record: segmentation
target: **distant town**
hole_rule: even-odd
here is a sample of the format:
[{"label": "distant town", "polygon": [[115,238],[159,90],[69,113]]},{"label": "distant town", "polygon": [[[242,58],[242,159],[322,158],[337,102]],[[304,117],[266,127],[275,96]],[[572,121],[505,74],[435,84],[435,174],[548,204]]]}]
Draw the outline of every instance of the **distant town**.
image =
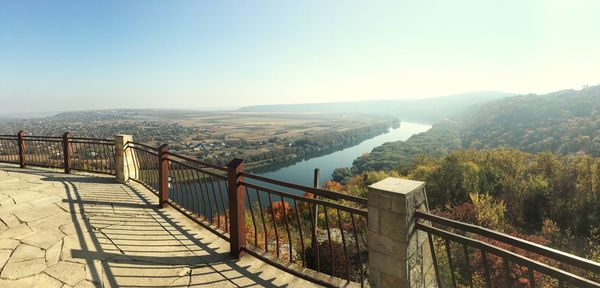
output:
[{"label": "distant town", "polygon": [[329,151],[351,145],[385,132],[400,123],[396,118],[387,116],[340,114],[309,113],[231,112],[210,112],[167,110],[108,110],[102,111],[67,112],[48,117],[23,119],[8,119],[0,120],[0,134],[16,134],[18,128],[30,135],[61,135],[65,131],[69,131],[76,137],[112,138],[116,134],[131,134],[136,141],[155,146],[165,143],[171,144],[170,150],[213,163],[223,164],[235,157],[245,158],[250,167],[256,167],[298,161],[309,155],[319,155],[319,151]]}]

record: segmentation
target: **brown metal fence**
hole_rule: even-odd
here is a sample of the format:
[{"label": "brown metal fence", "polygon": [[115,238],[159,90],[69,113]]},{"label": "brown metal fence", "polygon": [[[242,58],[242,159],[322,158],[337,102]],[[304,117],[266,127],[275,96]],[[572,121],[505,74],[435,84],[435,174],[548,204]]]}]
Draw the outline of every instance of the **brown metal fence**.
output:
[{"label": "brown metal fence", "polygon": [[223,238],[229,241],[229,220],[228,181],[227,169],[228,168],[203,162],[183,156],[168,152],[163,152],[163,161],[168,162],[168,193],[167,198],[170,205],[187,215],[191,215],[193,219]]},{"label": "brown metal fence", "polygon": [[18,136],[12,135],[0,135],[0,162],[11,163],[19,164],[19,153]]},{"label": "brown metal fence", "polygon": [[26,165],[50,168],[64,168],[64,157],[63,138],[59,136],[23,136],[22,140],[24,152],[24,161]]},{"label": "brown metal fence", "polygon": [[[244,172],[243,161],[236,158],[226,166],[214,165],[169,152],[167,144],[157,148],[129,141],[123,149],[128,162],[125,167],[131,179],[142,184],[158,196],[160,208],[169,205],[224,239],[231,243],[230,252],[235,258],[245,252],[286,271],[325,286],[343,286],[352,283],[362,286],[367,285],[368,257],[367,234],[367,199],[276,180]],[[428,239],[438,287],[600,287],[600,264],[556,250],[491,230],[417,211],[415,228]],[[64,169],[68,173],[71,169],[116,175],[115,140],[71,137],[68,132],[61,136],[27,136],[21,131],[17,136],[0,134],[0,162]]]},{"label": "brown metal fence", "polygon": [[460,222],[423,212],[416,212],[414,216],[421,220],[414,228],[427,234],[438,287],[572,287],[600,287],[600,264],[592,261],[505,234],[477,226]]},{"label": "brown metal fence", "polygon": [[141,184],[157,195],[158,194],[159,188],[159,153],[157,148],[142,144],[133,142],[127,142],[125,145],[125,154],[132,158],[133,167],[127,166],[125,167],[131,179]]},{"label": "brown metal fence", "polygon": [[337,193],[326,190],[284,182],[243,172],[241,176],[245,177],[241,183],[247,200],[245,213],[247,232],[245,250],[272,263],[276,261],[280,265],[290,267],[314,278],[339,285],[348,282],[365,284],[368,254],[366,236],[367,222],[366,199]]},{"label": "brown metal fence", "polygon": [[[161,206],[169,205],[232,244],[231,251],[235,258],[244,251],[289,272],[327,286],[337,286],[353,282],[366,284],[367,259],[366,226],[366,199],[279,181],[243,172],[243,162],[237,158],[227,167],[212,164],[169,152],[166,145],[156,148],[130,141],[126,146],[135,164],[134,172],[129,172],[133,179],[158,194]],[[321,199],[314,199],[316,194]]]},{"label": "brown metal fence", "polygon": [[69,167],[74,170],[108,174],[114,175],[116,173],[115,169],[115,140],[86,138],[69,138],[69,134],[65,133],[64,140],[69,157],[65,157],[66,161],[71,161]]}]

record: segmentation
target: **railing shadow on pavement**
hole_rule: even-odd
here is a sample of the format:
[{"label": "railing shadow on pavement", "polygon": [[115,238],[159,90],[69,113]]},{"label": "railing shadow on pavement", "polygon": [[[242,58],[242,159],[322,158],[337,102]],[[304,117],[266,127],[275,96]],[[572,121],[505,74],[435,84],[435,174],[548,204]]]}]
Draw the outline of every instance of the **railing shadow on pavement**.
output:
[{"label": "railing shadow on pavement", "polygon": [[[285,287],[286,285],[274,285],[276,277],[265,279],[261,276],[262,272],[249,272],[250,265],[241,265],[228,254],[227,246],[214,248],[209,245],[212,240],[221,239],[206,230],[206,235],[198,235],[183,227],[166,211],[157,207],[150,198],[157,196],[141,191],[140,185],[120,185],[112,178],[94,175],[47,176],[53,172],[46,170],[20,169],[13,166],[1,167],[9,172],[39,175],[43,181],[62,183],[65,190],[65,198],[62,202],[67,205],[78,241],[77,249],[70,249],[71,261],[85,264],[89,280],[100,285],[112,287],[187,287],[191,284],[243,287],[249,286],[274,287]],[[199,283],[193,283],[192,276],[199,276],[194,279],[206,279]],[[202,241],[210,237],[215,237],[207,243]]]}]

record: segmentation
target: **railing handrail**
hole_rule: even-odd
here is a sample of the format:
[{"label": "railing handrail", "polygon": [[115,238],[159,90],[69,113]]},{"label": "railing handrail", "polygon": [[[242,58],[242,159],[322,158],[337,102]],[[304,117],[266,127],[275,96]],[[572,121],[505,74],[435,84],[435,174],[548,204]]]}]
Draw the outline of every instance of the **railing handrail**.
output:
[{"label": "railing handrail", "polygon": [[367,216],[367,210],[351,207],[331,202],[325,201],[324,200],[305,197],[290,193],[257,185],[243,181],[241,181],[240,184],[247,187],[260,190],[271,193],[286,197],[292,199],[298,200],[329,207],[362,216]]},{"label": "railing handrail", "polygon": [[158,148],[157,147],[153,147],[149,145],[135,142],[133,142],[130,141],[125,143],[125,146],[134,145],[134,146],[138,146],[152,150],[154,152],[158,152]]},{"label": "railing handrail", "polygon": [[522,249],[565,263],[569,265],[584,269],[595,273],[600,274],[600,264],[590,260],[558,250],[509,235],[479,226],[445,218],[443,217],[419,211],[415,211],[415,216],[420,219],[433,222],[439,224],[464,231],[473,233]]},{"label": "railing handrail", "polygon": [[298,190],[314,194],[318,196],[325,197],[330,199],[339,200],[345,200],[349,201],[366,206],[367,204],[367,199],[360,197],[344,194],[328,190],[311,187],[282,181],[260,176],[246,172],[242,172],[240,175],[248,178],[280,186]]},{"label": "railing handrail", "polygon": [[107,142],[111,142],[114,143],[114,139],[97,138],[81,137],[71,137],[68,139],[75,140],[93,141]]},{"label": "railing handrail", "polygon": [[573,282],[580,287],[600,288],[600,284],[574,274],[568,272],[528,258],[518,254],[481,241],[473,239],[420,223],[416,223],[414,228],[461,244],[485,251],[500,257],[508,259],[518,264],[530,267],[535,270],[558,279],[563,279],[569,282]]},{"label": "railing handrail", "polygon": [[[222,166],[217,165],[204,162],[174,153],[168,152],[166,152],[165,155],[170,156],[176,157],[199,165],[202,166],[206,166],[207,168],[211,168],[216,169],[222,171],[227,171],[227,168]],[[166,157],[170,160],[173,160],[168,157]]]},{"label": "railing handrail", "polygon": [[36,135],[23,135],[23,138],[38,139],[61,139],[64,137],[60,136],[54,136]]},{"label": "railing handrail", "polygon": [[196,167],[190,164],[176,160],[167,158],[169,161],[186,167],[190,169],[192,169],[197,170],[212,176],[217,177],[221,179],[227,179],[227,177],[226,175],[222,175],[209,171],[206,170],[202,167]]}]

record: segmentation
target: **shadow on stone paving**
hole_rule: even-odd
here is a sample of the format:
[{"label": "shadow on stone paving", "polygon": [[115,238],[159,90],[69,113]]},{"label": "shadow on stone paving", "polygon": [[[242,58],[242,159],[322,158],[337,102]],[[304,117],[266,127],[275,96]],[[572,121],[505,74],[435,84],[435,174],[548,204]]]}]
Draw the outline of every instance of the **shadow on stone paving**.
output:
[{"label": "shadow on stone paving", "polygon": [[[47,266],[40,277],[48,276],[72,287],[251,287],[285,287],[290,281],[307,286],[314,286],[309,282],[291,278],[286,273],[269,266],[257,259],[248,256],[236,261],[228,255],[228,242],[191,221],[172,208],[156,209],[157,197],[137,183],[119,184],[112,177],[58,174],[46,171],[15,168],[14,166],[0,166],[1,171],[34,177],[30,181],[41,184],[40,189],[48,189],[41,183],[47,183],[58,192],[61,185],[63,197],[54,203],[64,213],[50,216],[60,219],[58,228],[65,235],[55,243],[48,243],[53,247],[58,245],[61,249],[53,249],[51,253],[60,255],[48,262],[50,247],[46,247],[44,258]],[[15,276],[9,279],[19,279]],[[40,181],[35,182],[38,176]]]}]

